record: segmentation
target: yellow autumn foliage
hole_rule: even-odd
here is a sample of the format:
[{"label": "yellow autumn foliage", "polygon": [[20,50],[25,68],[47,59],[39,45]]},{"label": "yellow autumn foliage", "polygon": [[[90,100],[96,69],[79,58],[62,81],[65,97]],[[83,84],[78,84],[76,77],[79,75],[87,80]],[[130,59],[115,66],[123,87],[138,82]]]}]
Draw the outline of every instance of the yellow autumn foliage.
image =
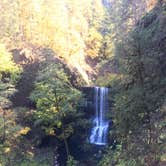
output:
[{"label": "yellow autumn foliage", "polygon": [[19,131],[19,134],[24,135],[26,135],[31,129],[28,127],[26,127],[22,129]]},{"label": "yellow autumn foliage", "polygon": [[8,147],[4,148],[4,153],[8,153],[12,150]]},{"label": "yellow autumn foliage", "polygon": [[0,73],[3,72],[7,72],[11,73],[18,72],[19,69],[14,62],[13,62],[11,53],[9,53],[5,47],[5,45],[1,43],[0,44]]},{"label": "yellow autumn foliage", "polygon": [[27,154],[31,157],[35,156],[34,155],[34,153],[29,151],[27,151]]},{"label": "yellow autumn foliage", "polygon": [[50,128],[46,129],[47,136],[48,135],[53,135],[51,136],[55,135],[55,132],[53,128]]}]

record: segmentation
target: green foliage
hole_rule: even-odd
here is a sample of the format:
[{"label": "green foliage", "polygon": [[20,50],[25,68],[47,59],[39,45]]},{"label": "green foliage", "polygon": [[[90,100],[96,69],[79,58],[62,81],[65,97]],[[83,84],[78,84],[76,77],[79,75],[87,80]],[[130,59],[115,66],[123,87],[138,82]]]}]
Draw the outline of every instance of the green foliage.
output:
[{"label": "green foliage", "polygon": [[[23,136],[27,134],[29,129],[27,131],[27,128],[24,128],[20,125],[16,124],[17,117],[15,112],[11,110],[6,110],[0,109],[0,150],[0,164],[5,165],[14,165],[17,163],[21,162],[27,156],[27,149],[31,147],[30,146],[23,137]],[[23,141],[26,144],[22,144]]]},{"label": "green foliage", "polygon": [[[20,109],[10,110],[0,110],[0,165],[5,166],[5,165],[12,166],[21,166],[19,165],[26,166],[31,165],[38,166],[40,165],[47,166],[51,165],[53,162],[53,149],[49,148],[41,149],[35,148],[36,144],[34,143],[35,139],[35,137],[32,139],[27,138],[27,137],[33,128],[31,129],[30,127],[26,126],[28,117],[32,117],[30,113],[29,113],[27,109],[19,108]],[[30,115],[26,115],[27,112]],[[18,124],[18,120],[19,122],[21,124]],[[26,121],[23,121],[24,118]],[[22,127],[23,123],[24,122],[24,127],[23,125]]]},{"label": "green foliage", "polygon": [[[130,33],[128,37],[126,35],[136,23],[146,10],[143,6],[146,1],[112,0],[110,7],[103,7],[101,0],[84,0],[80,1],[76,0],[64,0],[55,2],[54,0],[41,1],[23,0],[2,0],[0,5],[2,13],[0,17],[1,24],[0,31],[1,40],[8,44],[8,48],[12,48],[14,44],[19,44],[18,39],[21,41],[21,45],[25,44],[24,42],[32,43],[39,46],[46,46],[54,50],[59,57],[63,58],[68,65],[78,70],[85,78],[88,83],[88,77],[86,73],[93,73],[92,70],[86,62],[86,56],[90,56],[93,60],[101,62],[96,71],[102,68],[105,72],[101,73],[102,76],[96,80],[96,84],[103,86],[115,86],[114,92],[118,92],[114,99],[114,114],[110,116],[114,118],[115,136],[118,142],[114,151],[112,146],[99,164],[99,165],[140,166],[145,164],[150,165],[157,165],[157,162],[165,157],[163,145],[165,140],[165,121],[164,117],[165,113],[165,86],[166,82],[165,69],[165,32],[165,1],[161,1],[161,5],[156,8],[146,16],[138,23],[136,28]],[[17,109],[17,113],[12,110],[6,110],[11,104],[9,98],[16,90],[15,85],[20,77],[21,69],[12,61],[12,55],[8,52],[3,44],[0,44],[0,165],[15,166],[20,165],[25,166],[52,165],[52,152],[44,159],[42,154],[36,154],[33,145],[34,142],[41,142],[42,136],[33,128],[39,128],[47,135],[55,136],[59,139],[64,141],[68,160],[66,165],[73,166],[78,164],[70,154],[68,145],[68,141],[74,139],[78,140],[78,148],[87,150],[91,145],[79,143],[86,137],[85,130],[89,127],[89,123],[83,117],[83,113],[80,111],[79,104],[82,100],[82,94],[70,82],[71,79],[61,64],[55,63],[42,63],[35,84],[35,88],[31,94],[30,99],[36,103],[36,110]],[[110,67],[115,53],[120,67],[120,74],[110,74],[110,71],[105,68]],[[27,140],[26,136],[32,131],[34,138],[32,142]],[[118,41],[120,45],[115,49],[115,45]]]},{"label": "green foliage", "polygon": [[30,97],[36,104],[36,109],[33,114],[34,120],[34,125],[42,129],[45,133],[45,135],[50,135],[54,136],[60,140],[64,141],[67,157],[68,157],[70,153],[68,143],[68,138],[75,134],[76,129],[81,123],[81,119],[84,115],[80,112],[79,105],[82,101],[82,96],[81,92],[71,85],[70,81],[70,77],[66,74],[61,64],[43,63],[36,79],[35,88]]},{"label": "green foliage", "polygon": [[113,86],[113,85],[115,81],[119,76],[120,75],[115,74],[111,73],[113,74],[109,73],[107,73],[103,76],[101,76],[96,79],[95,84],[103,87],[109,87]]},{"label": "green foliage", "polygon": [[71,156],[70,155],[67,162],[67,166],[78,166],[78,161],[74,160],[75,159]]},{"label": "green foliage", "polygon": [[11,53],[10,53],[6,50],[5,45],[0,43],[0,77],[1,79],[3,75],[1,74],[10,74],[11,80],[13,81],[17,80],[18,76],[18,75],[20,72],[20,68],[13,62]]},{"label": "green foliage", "polygon": [[14,93],[15,92],[15,88],[14,86],[19,79],[20,77],[21,69],[14,63],[12,59],[12,55],[8,52],[3,44],[0,44],[0,107],[8,107],[6,106],[10,105],[10,100],[9,102],[8,97]]},{"label": "green foliage", "polygon": [[22,162],[15,166],[30,166],[28,165],[36,166],[40,166],[40,165],[44,166],[48,166],[52,165],[53,161],[53,149],[49,148],[44,148],[46,149],[36,149],[36,152],[32,153],[30,157],[30,154],[29,157],[25,158]]},{"label": "green foliage", "polygon": [[[40,122],[45,130],[47,134],[54,134],[55,127],[60,128],[62,127],[62,120],[66,117],[76,113],[76,108],[77,104],[81,98],[81,94],[77,89],[73,88],[69,81],[69,79],[67,75],[63,70],[62,66],[59,64],[50,64],[47,66],[42,66],[43,68],[39,73],[37,78],[36,80],[35,89],[31,95],[31,99],[36,102],[37,111],[35,113],[36,120]],[[72,134],[72,127],[69,125],[66,129],[66,135],[70,135],[71,132]]]},{"label": "green foliage", "polygon": [[[165,98],[166,100],[165,92],[166,90],[164,84],[166,84],[165,73],[163,70],[166,66],[164,55],[165,45],[161,44],[166,40],[160,37],[166,33],[165,29],[161,29],[161,27],[165,26],[165,3],[159,5],[154,10],[143,19],[140,22],[137,26],[124,41],[119,44],[116,49],[117,58],[120,65],[120,71],[121,77],[116,80],[117,84],[114,88],[117,93],[114,99],[114,125],[116,129],[115,133],[117,142],[121,145],[121,149],[116,148],[116,151],[110,149],[102,161],[106,165],[113,165],[114,161],[118,165],[131,165],[138,166],[147,164],[148,165],[157,165],[161,159],[160,158],[163,154],[165,143],[159,139],[164,133],[165,129],[161,127],[164,121],[163,114],[165,111]],[[155,43],[161,43],[158,45]],[[110,159],[109,156],[113,156]]]},{"label": "green foliage", "polygon": [[104,155],[102,160],[100,161],[98,165],[101,166],[115,165],[120,166],[141,166],[142,164],[137,162],[135,159],[130,159],[127,154],[124,154],[127,152],[123,151],[122,152],[122,147],[121,145],[117,145],[115,150],[112,150],[112,146],[108,149],[106,154]]},{"label": "green foliage", "polygon": [[11,73],[17,71],[17,67],[16,66],[12,60],[12,57],[10,53],[8,52],[7,51],[4,45],[2,44],[0,44],[0,64],[1,62],[0,66],[1,66],[0,70],[1,74],[3,72],[7,72]]}]

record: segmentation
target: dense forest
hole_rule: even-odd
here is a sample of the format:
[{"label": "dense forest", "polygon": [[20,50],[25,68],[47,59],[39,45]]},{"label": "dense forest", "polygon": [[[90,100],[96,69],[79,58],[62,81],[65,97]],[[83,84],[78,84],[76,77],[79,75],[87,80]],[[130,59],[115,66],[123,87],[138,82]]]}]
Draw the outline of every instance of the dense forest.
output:
[{"label": "dense forest", "polygon": [[[1,11],[0,20],[0,143],[0,166],[166,166],[166,160],[166,36],[166,0],[41,0],[0,0],[0,7]],[[106,133],[104,144],[94,137],[103,137],[102,132]],[[104,111],[107,106],[107,112]],[[104,112],[96,112],[99,110]]]}]

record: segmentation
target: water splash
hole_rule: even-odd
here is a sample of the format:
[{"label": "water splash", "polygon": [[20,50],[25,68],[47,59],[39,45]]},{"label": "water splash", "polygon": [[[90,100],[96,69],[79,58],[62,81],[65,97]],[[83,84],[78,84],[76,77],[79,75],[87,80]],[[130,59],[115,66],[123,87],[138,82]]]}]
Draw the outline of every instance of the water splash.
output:
[{"label": "water splash", "polygon": [[90,139],[90,143],[99,145],[103,145],[107,144],[107,135],[109,124],[107,120],[106,122],[105,116],[108,106],[108,88],[102,87],[96,87],[94,88],[95,90],[95,116],[93,122],[94,125],[91,132]]}]

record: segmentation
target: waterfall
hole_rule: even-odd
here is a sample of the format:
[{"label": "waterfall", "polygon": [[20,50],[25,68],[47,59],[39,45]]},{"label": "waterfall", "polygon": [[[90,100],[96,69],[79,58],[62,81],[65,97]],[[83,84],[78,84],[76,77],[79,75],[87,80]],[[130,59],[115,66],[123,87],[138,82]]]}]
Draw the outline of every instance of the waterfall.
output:
[{"label": "waterfall", "polygon": [[107,120],[105,119],[105,115],[108,108],[108,88],[102,87],[94,87],[95,93],[94,101],[95,103],[95,116],[93,120],[93,127],[91,131],[90,139],[90,143],[99,145],[103,145],[107,144],[107,133],[109,124]]}]

